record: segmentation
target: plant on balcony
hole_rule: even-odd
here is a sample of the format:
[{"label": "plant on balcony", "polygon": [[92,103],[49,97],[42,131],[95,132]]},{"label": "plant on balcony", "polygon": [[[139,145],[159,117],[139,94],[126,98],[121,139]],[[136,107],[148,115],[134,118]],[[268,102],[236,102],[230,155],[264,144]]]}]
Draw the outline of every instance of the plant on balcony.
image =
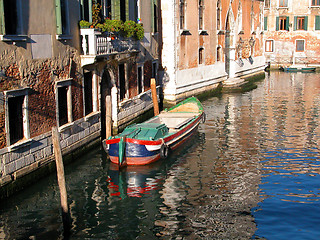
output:
[{"label": "plant on balcony", "polygon": [[79,22],[80,27],[83,28],[95,28],[99,29],[103,32],[106,32],[124,37],[125,38],[133,38],[137,40],[139,40],[143,39],[144,35],[144,30],[142,24],[136,23],[135,22],[130,20],[125,22],[123,22],[120,20],[116,20],[106,19],[104,23],[91,23],[83,20]]},{"label": "plant on balcony", "polygon": [[83,20],[82,19],[79,23],[80,28],[93,28],[94,27],[93,24],[87,21]]},{"label": "plant on balcony", "polygon": [[106,19],[104,23],[97,24],[97,27],[101,29],[102,32],[118,33],[119,32],[123,29],[123,22],[120,20],[116,20]]}]

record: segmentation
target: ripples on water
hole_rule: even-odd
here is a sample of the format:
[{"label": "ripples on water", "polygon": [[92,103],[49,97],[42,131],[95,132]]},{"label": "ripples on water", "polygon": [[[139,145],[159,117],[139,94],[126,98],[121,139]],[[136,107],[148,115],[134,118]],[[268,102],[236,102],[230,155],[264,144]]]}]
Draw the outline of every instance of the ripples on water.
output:
[{"label": "ripples on water", "polygon": [[[248,93],[224,95],[220,98],[212,98],[203,102],[207,116],[207,121],[184,147],[171,154],[168,160],[143,167],[130,167],[125,171],[119,172],[108,162],[100,149],[92,151],[73,164],[66,167],[68,190],[71,214],[73,222],[71,239],[245,239],[320,239],[320,219],[319,214],[320,186],[319,146],[320,140],[319,118],[320,106],[320,76],[316,74],[294,74],[274,72],[263,81],[258,83],[258,88]],[[33,187],[1,203],[0,232],[0,239],[24,239],[34,235],[37,239],[53,239],[62,238],[62,226],[59,214],[59,196],[55,175],[51,175]]]}]

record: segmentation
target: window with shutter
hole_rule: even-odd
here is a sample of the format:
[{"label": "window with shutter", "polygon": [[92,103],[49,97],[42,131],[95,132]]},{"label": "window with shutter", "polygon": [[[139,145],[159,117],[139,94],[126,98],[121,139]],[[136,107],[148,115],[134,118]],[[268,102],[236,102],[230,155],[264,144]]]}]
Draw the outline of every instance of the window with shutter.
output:
[{"label": "window with shutter", "polygon": [[65,35],[69,34],[69,29],[68,10],[68,1],[66,0],[55,0],[55,6],[56,12],[55,10],[56,16],[56,31],[57,35]]},{"label": "window with shutter", "polygon": [[20,0],[0,0],[0,34],[5,35],[19,35],[23,33],[22,30],[21,21],[19,21],[21,17],[19,14],[21,8],[21,4]]},{"label": "window with shutter", "polygon": [[315,30],[320,30],[320,16],[315,16]]},{"label": "window with shutter", "polygon": [[156,33],[158,32],[158,9],[157,2],[158,1],[154,0],[152,2],[152,8],[153,6],[152,13],[153,13],[152,20],[153,32]]},{"label": "window with shutter", "polygon": [[304,16],[302,17],[295,17],[294,20],[294,30],[307,30],[308,24],[308,17]]},{"label": "window with shutter", "polygon": [[267,31],[268,29],[268,17],[264,17],[264,30]]},{"label": "window with shutter", "polygon": [[81,20],[86,20],[84,21],[92,22],[92,0],[80,0],[79,5],[80,3],[80,8]]},{"label": "window with shutter", "polygon": [[288,17],[279,17],[278,20],[278,29],[276,30],[288,30],[286,31],[290,30],[288,28],[289,23],[288,25],[289,20]]},{"label": "window with shutter", "polygon": [[0,0],[0,35],[4,35],[5,33],[5,28],[4,13],[4,9],[3,0]]}]

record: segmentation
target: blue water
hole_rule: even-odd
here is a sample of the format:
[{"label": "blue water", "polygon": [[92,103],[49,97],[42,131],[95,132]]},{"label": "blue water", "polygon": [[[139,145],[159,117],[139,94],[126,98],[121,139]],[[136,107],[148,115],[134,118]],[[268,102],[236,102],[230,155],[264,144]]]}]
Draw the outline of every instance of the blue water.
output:
[{"label": "blue water", "polygon": [[[119,172],[107,159],[101,148],[94,149],[66,167],[66,180],[72,223],[70,239],[320,239],[320,203],[320,74],[308,74],[273,72],[264,80],[257,83],[258,87],[248,93],[227,94],[202,101],[208,118],[206,123],[200,125],[198,132],[181,148],[170,154],[168,160],[142,167],[131,167]],[[60,216],[59,197],[56,176],[52,174],[31,187],[0,203],[0,239],[62,239],[64,234]]]}]

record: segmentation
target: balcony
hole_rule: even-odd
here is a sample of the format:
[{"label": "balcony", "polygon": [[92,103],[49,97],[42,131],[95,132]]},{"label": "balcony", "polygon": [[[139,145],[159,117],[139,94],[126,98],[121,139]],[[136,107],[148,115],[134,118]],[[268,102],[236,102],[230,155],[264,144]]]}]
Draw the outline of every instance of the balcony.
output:
[{"label": "balcony", "polygon": [[82,38],[82,46],[81,65],[82,67],[89,64],[93,64],[99,57],[105,57],[109,55],[115,55],[119,53],[131,52],[135,52],[139,51],[140,44],[139,41],[117,37],[112,37],[110,33],[102,33],[96,29],[90,28],[80,29],[80,33]]}]

